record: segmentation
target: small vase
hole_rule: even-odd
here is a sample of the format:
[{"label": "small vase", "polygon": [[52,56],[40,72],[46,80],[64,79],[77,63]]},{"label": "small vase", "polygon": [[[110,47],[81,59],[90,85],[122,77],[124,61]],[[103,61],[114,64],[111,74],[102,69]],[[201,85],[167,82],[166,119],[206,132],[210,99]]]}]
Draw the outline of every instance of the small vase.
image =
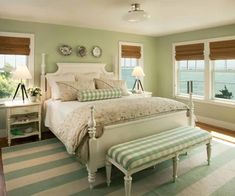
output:
[{"label": "small vase", "polygon": [[32,102],[36,102],[37,98],[37,96],[30,96],[30,101]]}]

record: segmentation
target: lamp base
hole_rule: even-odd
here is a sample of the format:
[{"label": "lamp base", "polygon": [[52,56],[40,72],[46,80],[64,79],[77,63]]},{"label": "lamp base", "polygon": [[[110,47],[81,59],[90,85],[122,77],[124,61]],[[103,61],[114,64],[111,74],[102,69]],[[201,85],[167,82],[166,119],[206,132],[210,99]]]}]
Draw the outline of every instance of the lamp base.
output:
[{"label": "lamp base", "polygon": [[[144,89],[140,79],[135,79],[135,82],[132,89],[133,92],[135,88],[137,85],[137,91],[135,92],[140,93],[142,89],[142,93],[144,90]],[[141,90],[140,91],[140,89],[141,89]]]},{"label": "lamp base", "polygon": [[14,100],[19,90],[19,88],[21,88],[22,98],[24,103],[25,97],[28,98],[28,97],[24,83],[20,82],[17,87],[13,97],[12,102]]}]

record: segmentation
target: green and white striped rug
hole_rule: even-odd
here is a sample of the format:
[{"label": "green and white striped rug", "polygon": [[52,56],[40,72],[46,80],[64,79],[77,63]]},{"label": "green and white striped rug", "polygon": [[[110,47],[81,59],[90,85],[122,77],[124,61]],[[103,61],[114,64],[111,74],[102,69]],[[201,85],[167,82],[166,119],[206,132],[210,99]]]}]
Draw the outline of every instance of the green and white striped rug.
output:
[{"label": "green and white striped rug", "polygon": [[[80,165],[74,157],[67,154],[64,147],[56,138],[42,141],[20,145],[2,149],[3,165],[7,191],[7,195],[11,196],[43,195],[64,195],[99,196],[103,195],[116,196],[124,195],[123,180],[123,174],[116,169],[113,169],[112,176],[112,182],[110,187],[106,187],[105,178],[105,169],[98,170],[95,190],[90,190],[87,180],[87,173],[85,167]],[[203,146],[192,151],[186,156],[180,156],[179,177],[176,183],[172,183],[172,165],[171,161],[167,161],[158,165],[155,169],[151,168],[133,175],[133,180],[132,195],[146,195],[150,196],[154,195],[163,196],[181,195],[190,196],[210,195],[217,196],[221,195],[226,196],[235,195],[235,149],[234,145],[217,141],[213,141],[212,152],[212,161],[211,166],[206,166],[206,148]]]}]

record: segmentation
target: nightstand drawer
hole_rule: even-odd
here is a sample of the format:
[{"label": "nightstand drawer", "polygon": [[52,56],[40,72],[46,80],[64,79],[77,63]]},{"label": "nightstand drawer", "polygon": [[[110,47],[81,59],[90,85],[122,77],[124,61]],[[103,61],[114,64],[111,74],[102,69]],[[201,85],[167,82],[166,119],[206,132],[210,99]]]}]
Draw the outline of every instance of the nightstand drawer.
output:
[{"label": "nightstand drawer", "polygon": [[10,111],[10,115],[25,114],[30,113],[39,112],[39,105],[34,105],[36,106],[32,106],[28,107],[30,106],[20,107],[11,108]]}]

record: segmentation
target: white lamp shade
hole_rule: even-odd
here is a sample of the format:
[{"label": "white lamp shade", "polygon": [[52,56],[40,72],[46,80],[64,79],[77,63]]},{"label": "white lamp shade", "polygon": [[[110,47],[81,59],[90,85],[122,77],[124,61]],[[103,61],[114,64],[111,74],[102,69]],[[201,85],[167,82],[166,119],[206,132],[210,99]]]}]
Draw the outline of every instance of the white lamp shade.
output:
[{"label": "white lamp shade", "polygon": [[138,66],[136,66],[133,71],[132,74],[132,76],[139,77],[144,77],[145,75],[143,71],[142,67]]},{"label": "white lamp shade", "polygon": [[31,79],[32,77],[26,65],[21,65],[20,67],[19,65],[13,73],[13,77],[12,78],[16,80],[27,79]]}]

